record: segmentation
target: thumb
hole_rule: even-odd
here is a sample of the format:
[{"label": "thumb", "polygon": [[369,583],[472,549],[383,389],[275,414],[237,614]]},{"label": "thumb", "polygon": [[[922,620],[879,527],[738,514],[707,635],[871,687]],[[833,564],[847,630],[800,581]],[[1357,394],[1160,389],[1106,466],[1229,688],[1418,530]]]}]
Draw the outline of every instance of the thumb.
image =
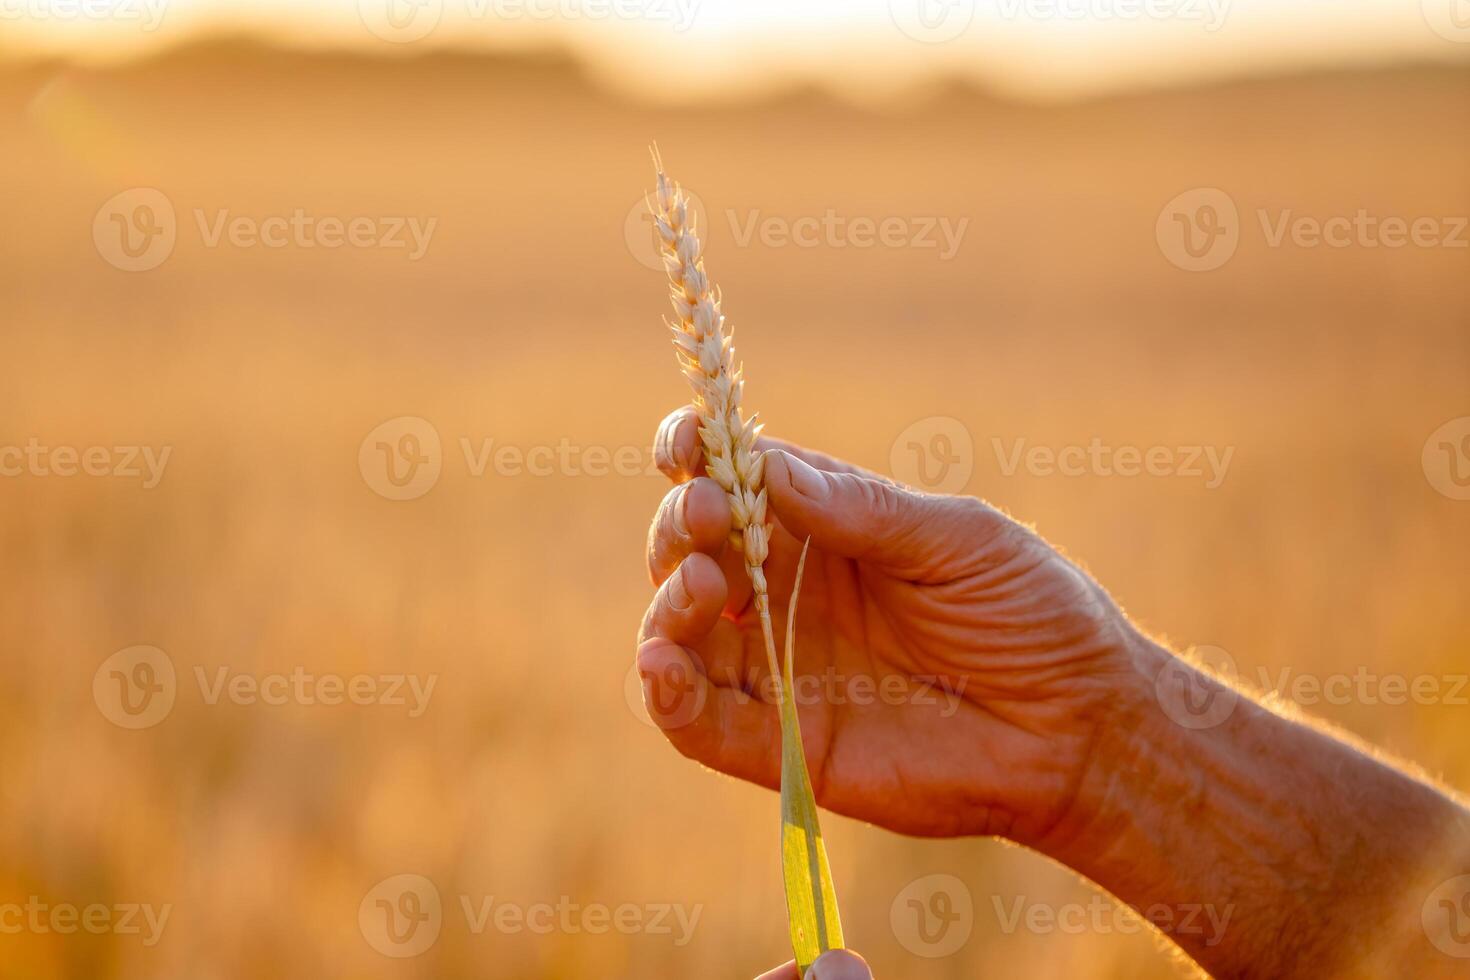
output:
[{"label": "thumb", "polygon": [[856,953],[846,949],[833,949],[819,957],[806,973],[805,980],[873,980],[873,975],[864,959]]},{"label": "thumb", "polygon": [[839,556],[871,562],[893,570],[918,575],[943,559],[972,549],[1001,528],[1007,519],[974,498],[941,496],[918,493],[880,479],[851,473],[821,471],[781,449],[765,453],[764,478],[770,508],[785,528],[799,540],[809,535],[815,547]]}]

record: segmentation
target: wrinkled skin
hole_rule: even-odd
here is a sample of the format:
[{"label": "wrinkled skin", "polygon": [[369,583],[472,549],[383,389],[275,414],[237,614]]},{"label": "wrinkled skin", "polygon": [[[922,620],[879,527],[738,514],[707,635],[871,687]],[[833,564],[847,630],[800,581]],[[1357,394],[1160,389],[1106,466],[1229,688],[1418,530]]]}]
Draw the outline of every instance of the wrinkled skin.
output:
[{"label": "wrinkled skin", "polygon": [[[815,796],[822,807],[903,833],[924,836],[999,834],[1028,844],[1045,835],[1070,807],[1114,702],[1117,676],[1128,671],[1132,628],[1098,585],[1033,532],[975,498],[919,494],[842,462],[774,440],[762,440],[769,505],[775,524],[767,568],[779,651],[801,541],[812,539],[800,595],[796,648],[800,720]],[[660,468],[676,483],[657,510],[649,535],[648,564],[658,590],[641,628],[637,656],[651,713],[679,752],[715,769],[773,788],[778,786],[780,733],[761,635],[740,553],[728,544],[731,516],[723,491],[701,471],[694,411],[685,407],[664,420],[654,446]]]}]

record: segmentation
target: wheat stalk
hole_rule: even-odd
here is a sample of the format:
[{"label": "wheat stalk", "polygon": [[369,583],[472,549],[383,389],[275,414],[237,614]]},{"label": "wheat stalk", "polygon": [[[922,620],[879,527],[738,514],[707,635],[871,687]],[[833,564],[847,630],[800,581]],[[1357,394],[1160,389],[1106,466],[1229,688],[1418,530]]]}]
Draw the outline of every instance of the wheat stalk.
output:
[{"label": "wheat stalk", "polygon": [[676,319],[669,323],[680,365],[692,388],[708,472],[728,496],[734,520],[730,540],[742,553],[762,631],[769,668],[779,702],[781,693],[781,671],[775,652],[767,581],[762,567],[768,555],[770,530],[766,518],[767,498],[763,483],[763,458],[753,449],[761,427],[754,414],[745,419],[741,407],[743,376],[735,357],[732,335],[720,310],[720,294],[707,277],[693,213],[680,186],[667,177],[655,147],[653,155],[657,178],[655,199],[651,204]]},{"label": "wheat stalk", "polygon": [[728,495],[733,516],[732,543],[742,551],[761,625],[770,674],[779,706],[781,734],[782,861],[789,927],[798,970],[804,973],[822,952],[843,946],[841,922],[803,748],[798,713],[793,699],[796,603],[808,547],[802,549],[788,611],[784,676],[775,651],[767,584],[763,568],[770,543],[762,460],[754,448],[760,428],[754,415],[745,419],[741,407],[743,377],[720,305],[720,293],[710,284],[688,199],[677,183],[666,177],[656,148],[652,149],[657,178],[656,199],[651,203],[676,319],[669,323],[681,368],[693,390],[707,470]]}]

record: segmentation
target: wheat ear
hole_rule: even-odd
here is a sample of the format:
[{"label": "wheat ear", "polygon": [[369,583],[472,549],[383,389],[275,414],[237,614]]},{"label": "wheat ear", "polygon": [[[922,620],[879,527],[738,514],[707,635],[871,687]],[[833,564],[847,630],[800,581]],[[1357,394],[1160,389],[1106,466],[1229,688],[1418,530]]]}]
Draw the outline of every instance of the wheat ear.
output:
[{"label": "wheat ear", "polygon": [[741,368],[736,361],[732,335],[720,310],[720,294],[708,279],[692,210],[682,189],[664,173],[656,148],[653,153],[657,179],[655,199],[651,204],[676,319],[669,323],[680,365],[692,388],[708,473],[727,493],[734,520],[730,540],[742,552],[763,634],[769,669],[780,701],[782,673],[775,652],[768,589],[763,567],[768,551],[767,498],[763,483],[763,458],[753,450],[760,428],[755,415],[744,418],[741,407],[743,381]]}]

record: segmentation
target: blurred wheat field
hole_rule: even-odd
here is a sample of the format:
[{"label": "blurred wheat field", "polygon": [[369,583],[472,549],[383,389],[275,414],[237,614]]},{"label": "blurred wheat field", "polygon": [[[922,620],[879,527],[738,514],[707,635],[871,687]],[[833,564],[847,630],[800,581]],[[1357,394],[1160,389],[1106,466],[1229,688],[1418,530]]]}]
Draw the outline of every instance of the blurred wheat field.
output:
[{"label": "blurred wheat field", "polygon": [[[168,927],[154,947],[129,936],[4,935],[0,975],[133,978],[255,976],[748,977],[787,958],[772,794],[702,771],[673,752],[627,702],[634,633],[650,593],[642,556],[647,522],[666,487],[658,475],[474,475],[465,446],[646,448],[659,419],[686,397],[664,337],[662,277],[640,263],[628,219],[650,184],[649,139],[709,211],[708,258],[737,331],[751,398],[774,433],[889,471],[892,439],[918,419],[953,416],[975,437],[969,489],[1030,522],[1089,568],[1134,616],[1175,643],[1222,646],[1246,672],[1457,674],[1470,662],[1470,609],[1464,600],[1470,505],[1435,493],[1419,464],[1425,438],[1445,420],[1470,413],[1470,249],[1269,248],[1253,214],[1470,214],[1470,71],[1426,68],[1304,76],[1055,106],[1008,103],[956,86],[901,109],[863,109],[808,91],[761,103],[660,109],[611,98],[567,60],[440,55],[398,60],[287,53],[221,42],[106,71],[43,64],[0,72],[0,166],[8,233],[0,238],[4,307],[0,445],[172,446],[157,488],[120,478],[0,478],[0,748],[0,900],[172,903]],[[1152,936],[1005,930],[998,906],[1090,901],[1091,889],[1037,856],[987,840],[920,843],[828,815],[824,823],[850,942],[888,977],[1171,977],[1184,973]],[[206,246],[194,211],[262,217],[302,209],[316,215],[415,215],[438,220],[422,259],[387,250]],[[1096,436],[1113,445],[1234,447],[1231,469],[1217,490],[1190,479],[1004,475],[992,443],[1084,444]],[[222,666],[234,673],[436,674],[438,687],[421,718],[391,706],[205,703],[192,679]],[[960,250],[779,247],[737,240],[752,211],[786,220],[827,213],[969,219]],[[457,897],[523,903],[681,904],[701,910],[687,945],[658,934],[469,930]],[[1470,708],[1354,704],[1309,709],[1465,788]],[[1239,253],[1208,275],[1175,269],[1154,240],[1158,211],[1179,192],[1202,185],[1227,190],[1244,215]],[[375,882],[405,871],[430,877],[446,900],[443,934],[424,956],[387,960],[363,941],[357,908]],[[108,265],[91,239],[98,206],[128,187],[159,188],[179,212],[176,250],[158,269],[130,274]],[[98,664],[137,643],[166,650],[180,673],[177,705],[161,725],[129,732],[107,721],[91,697]],[[952,957],[917,958],[894,937],[889,905],[909,881],[939,871],[960,876],[974,897],[973,936]],[[439,482],[419,500],[387,501],[363,480],[358,448],[375,425],[405,415],[430,421],[444,444]]]}]

